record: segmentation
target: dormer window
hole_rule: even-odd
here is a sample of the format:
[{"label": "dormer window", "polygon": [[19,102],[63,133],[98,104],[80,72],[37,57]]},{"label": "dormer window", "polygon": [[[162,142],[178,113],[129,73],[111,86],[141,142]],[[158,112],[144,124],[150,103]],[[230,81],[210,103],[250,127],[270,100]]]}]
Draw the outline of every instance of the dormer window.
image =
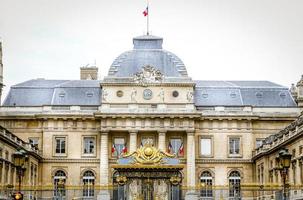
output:
[{"label": "dormer window", "polygon": [[91,97],[93,97],[93,93],[92,92],[88,92],[87,94],[86,92],[86,96],[90,98]]},{"label": "dormer window", "polygon": [[262,98],[263,97],[263,93],[261,92],[257,92],[256,95],[257,98]]},{"label": "dormer window", "polygon": [[59,93],[59,97],[64,98],[66,94],[64,92],[60,92],[62,93]]}]

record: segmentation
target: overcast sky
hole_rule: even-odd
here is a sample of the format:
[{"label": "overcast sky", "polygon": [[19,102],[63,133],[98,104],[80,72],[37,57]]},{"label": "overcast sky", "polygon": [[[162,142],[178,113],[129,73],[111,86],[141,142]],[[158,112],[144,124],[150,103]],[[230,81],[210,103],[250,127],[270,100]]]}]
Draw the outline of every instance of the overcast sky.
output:
[{"label": "overcast sky", "polygon": [[[153,35],[164,37],[164,48],[178,55],[186,65],[189,74],[193,79],[208,80],[269,80],[287,86],[299,80],[303,70],[303,0],[150,0],[150,28]],[[146,0],[0,0],[0,36],[3,42],[4,81],[6,94],[11,85],[35,78],[58,79],[79,79],[79,67],[96,61],[102,77],[106,75],[110,65],[115,58],[124,51],[132,49],[132,37],[143,34],[146,29],[146,20],[142,13],[146,6]]]}]

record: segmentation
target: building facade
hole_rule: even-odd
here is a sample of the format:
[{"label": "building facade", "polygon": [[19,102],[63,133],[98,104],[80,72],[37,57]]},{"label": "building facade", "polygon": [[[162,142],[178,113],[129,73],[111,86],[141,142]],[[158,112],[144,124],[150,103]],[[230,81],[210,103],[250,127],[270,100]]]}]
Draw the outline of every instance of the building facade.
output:
[{"label": "building facade", "polygon": [[[163,38],[146,35],[133,38],[134,49],[123,53],[116,58],[110,68],[107,76],[102,80],[96,80],[97,74],[96,68],[82,68],[81,80],[56,80],[34,79],[12,86],[0,110],[0,124],[14,133],[23,140],[37,145],[41,152],[42,159],[39,164],[41,176],[37,183],[43,191],[42,196],[49,197],[82,198],[115,199],[123,193],[123,199],[177,199],[172,197],[175,191],[169,182],[162,182],[154,179],[147,184],[127,182],[123,188],[117,186],[114,167],[123,155],[134,152],[139,148],[148,144],[160,150],[174,155],[182,166],[179,198],[191,199],[206,198],[221,199],[236,198],[251,199],[256,197],[255,188],[249,190],[244,187],[250,187],[256,183],[254,157],[253,150],[263,144],[264,139],[276,133],[295,120],[300,115],[302,97],[300,81],[290,92],[286,87],[267,81],[208,81],[192,80],[188,75],[185,65],[176,55],[162,48]],[[63,185],[63,189],[58,188],[60,180]],[[296,94],[296,100],[291,94]],[[135,171],[140,169],[129,169]]]},{"label": "building facade", "polygon": [[25,142],[15,135],[6,129],[0,126],[0,185],[0,199],[6,199],[11,196],[12,191],[16,189],[19,181],[18,172],[15,165],[14,160],[14,154],[18,151],[22,150],[26,153],[27,157],[24,166],[24,171],[22,181],[21,179],[23,185],[28,185],[30,192],[28,192],[28,198],[32,197],[37,196],[36,190],[38,189],[39,175],[39,162],[41,161],[41,157],[38,151],[35,146],[29,143]]},{"label": "building facade", "polygon": [[303,114],[300,117],[285,128],[280,131],[276,134],[274,134],[266,138],[261,146],[257,148],[253,155],[253,159],[256,170],[256,180],[258,184],[263,186],[265,190],[266,189],[272,189],[257,192],[259,197],[271,197],[275,195],[275,189],[283,182],[282,177],[279,170],[279,165],[278,158],[280,149],[286,149],[291,155],[291,164],[289,169],[287,173],[287,182],[289,185],[287,192],[291,199],[303,199]]}]

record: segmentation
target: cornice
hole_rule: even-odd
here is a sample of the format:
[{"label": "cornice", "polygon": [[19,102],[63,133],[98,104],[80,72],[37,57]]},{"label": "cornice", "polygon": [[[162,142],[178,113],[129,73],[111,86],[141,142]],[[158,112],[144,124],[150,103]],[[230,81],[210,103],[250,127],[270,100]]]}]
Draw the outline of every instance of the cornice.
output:
[{"label": "cornice", "polygon": [[149,118],[153,117],[154,118],[193,118],[200,118],[201,114],[200,113],[192,112],[187,113],[183,112],[178,112],[162,113],[158,112],[158,113],[119,113],[111,113],[99,112],[95,112],[94,114],[96,118],[145,118],[145,117]]},{"label": "cornice", "polygon": [[156,87],[154,86],[161,87],[177,87],[175,86],[182,87],[193,87],[197,84],[194,82],[171,82],[153,83],[149,83],[145,85],[140,84],[142,83],[126,82],[102,82],[100,83],[101,87],[104,86],[119,86],[132,87],[136,86],[137,87]]},{"label": "cornice", "polygon": [[253,163],[251,159],[238,159],[240,158],[232,159],[204,159],[198,158],[197,160],[196,158],[196,163],[199,164],[205,164],[205,163],[209,164],[213,163],[222,164],[232,163],[243,164],[249,164]]},{"label": "cornice", "polygon": [[45,158],[40,162],[45,163],[91,163],[100,164],[100,159],[94,158],[81,158],[77,159],[61,158]]}]

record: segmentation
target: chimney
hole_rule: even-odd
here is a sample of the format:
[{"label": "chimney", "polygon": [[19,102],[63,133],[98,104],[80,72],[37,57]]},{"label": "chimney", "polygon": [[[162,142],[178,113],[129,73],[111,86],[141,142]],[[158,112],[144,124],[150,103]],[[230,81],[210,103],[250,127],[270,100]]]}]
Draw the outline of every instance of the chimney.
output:
[{"label": "chimney", "polygon": [[2,54],[2,43],[0,40],[0,106],[1,104],[2,91],[3,85],[4,87],[3,82],[3,69]]},{"label": "chimney", "polygon": [[297,84],[296,86],[297,88],[297,102],[299,107],[303,107],[303,75],[302,75],[300,80]]},{"label": "chimney", "polygon": [[85,66],[80,68],[80,79],[83,80],[97,80],[98,78],[98,68],[95,66],[91,66],[87,65]]}]

